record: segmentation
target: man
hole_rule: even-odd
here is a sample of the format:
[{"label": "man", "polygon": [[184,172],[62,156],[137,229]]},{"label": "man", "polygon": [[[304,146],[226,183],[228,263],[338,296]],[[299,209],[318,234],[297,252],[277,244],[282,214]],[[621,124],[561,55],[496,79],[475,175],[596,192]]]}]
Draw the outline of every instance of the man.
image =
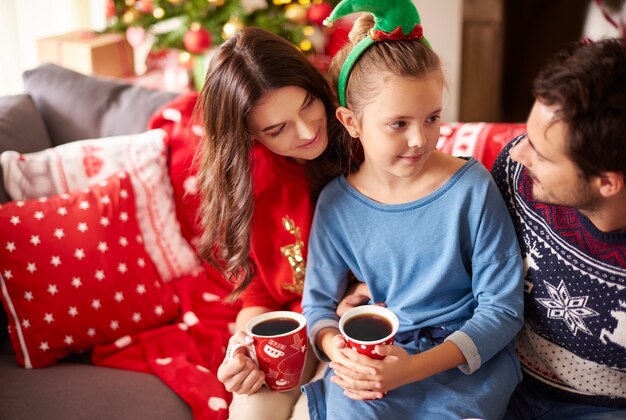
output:
[{"label": "man", "polygon": [[557,57],[545,67],[535,80],[533,92],[536,99],[527,122],[527,134],[516,139],[503,150],[492,169],[492,174],[503,194],[514,222],[525,264],[525,324],[517,339],[517,352],[523,368],[524,378],[512,397],[506,418],[586,419],[607,418],[626,418],[626,46],[624,40],[606,40],[601,42],[576,45]]}]

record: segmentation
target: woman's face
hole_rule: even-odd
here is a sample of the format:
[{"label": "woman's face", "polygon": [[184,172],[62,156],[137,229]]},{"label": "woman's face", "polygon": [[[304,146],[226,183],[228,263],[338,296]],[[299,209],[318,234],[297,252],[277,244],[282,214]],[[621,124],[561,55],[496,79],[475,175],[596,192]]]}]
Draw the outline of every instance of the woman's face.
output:
[{"label": "woman's face", "polygon": [[288,86],[268,92],[251,111],[248,124],[253,137],[273,152],[279,155],[292,158],[300,162],[314,159],[321,155],[328,145],[327,121],[326,112],[323,102],[302,88],[294,86]]}]

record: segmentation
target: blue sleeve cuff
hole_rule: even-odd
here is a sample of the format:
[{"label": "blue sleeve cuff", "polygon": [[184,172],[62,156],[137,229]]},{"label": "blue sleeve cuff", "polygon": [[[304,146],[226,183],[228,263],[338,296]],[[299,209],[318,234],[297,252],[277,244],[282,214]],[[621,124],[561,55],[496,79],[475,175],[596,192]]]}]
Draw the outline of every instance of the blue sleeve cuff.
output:
[{"label": "blue sleeve cuff", "polygon": [[466,363],[458,367],[463,373],[467,375],[471,374],[481,366],[481,358],[477,348],[470,336],[459,330],[457,330],[447,337],[445,341],[451,341],[458,347],[466,359]]},{"label": "blue sleeve cuff", "polygon": [[330,360],[321,349],[317,348],[316,341],[317,336],[322,329],[327,328],[334,328],[338,329],[339,322],[337,320],[329,319],[322,319],[313,325],[309,331],[309,338],[311,342],[311,347],[312,347],[317,358],[322,361],[330,361]]}]

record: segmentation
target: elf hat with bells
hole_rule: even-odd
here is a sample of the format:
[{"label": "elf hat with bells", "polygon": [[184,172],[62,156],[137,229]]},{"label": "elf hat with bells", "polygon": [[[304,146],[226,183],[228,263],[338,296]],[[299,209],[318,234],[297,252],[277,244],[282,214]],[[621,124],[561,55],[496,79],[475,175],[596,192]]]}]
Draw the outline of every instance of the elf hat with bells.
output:
[{"label": "elf hat with bells", "polygon": [[331,27],[333,22],[340,18],[356,12],[367,12],[373,14],[375,23],[369,34],[356,45],[349,54],[342,67],[338,82],[338,92],[340,104],[346,107],[346,89],[349,76],[354,66],[365,50],[378,41],[398,41],[419,39],[426,45],[430,47],[429,42],[424,38],[419,13],[411,0],[342,0],[334,9],[329,17],[323,21],[325,25]]}]

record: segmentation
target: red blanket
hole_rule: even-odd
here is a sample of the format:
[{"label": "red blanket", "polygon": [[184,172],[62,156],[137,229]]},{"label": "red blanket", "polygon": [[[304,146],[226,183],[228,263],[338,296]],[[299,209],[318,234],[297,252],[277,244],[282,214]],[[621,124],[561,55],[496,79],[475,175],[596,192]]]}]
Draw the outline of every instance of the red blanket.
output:
[{"label": "red blanket", "polygon": [[[230,292],[230,285],[212,268],[205,264],[204,271],[194,276],[186,276],[169,282],[180,300],[180,314],[174,323],[129,337],[123,337],[112,344],[97,346],[92,353],[92,362],[97,365],[155,374],[185,401],[189,404],[196,419],[227,419],[231,396],[217,379],[216,372],[223,359],[228,340],[233,332],[235,318],[241,305],[224,304],[221,299]],[[176,204],[177,216],[180,222],[183,236],[193,244],[199,232],[195,218],[199,202],[194,183],[195,176],[194,157],[200,138],[197,125],[190,123],[196,95],[192,94],[179,98],[167,106],[168,112],[159,111],[152,119],[150,128],[161,128],[168,132],[170,149],[169,168]]]},{"label": "red blanket", "polygon": [[220,299],[228,293],[220,281],[212,281],[211,277],[217,275],[210,268],[198,275],[182,277],[170,283],[180,300],[181,314],[175,323],[118,340],[113,344],[97,346],[92,353],[92,362],[97,365],[138,371],[155,374],[185,401],[189,404],[196,419],[227,419],[231,396],[217,379],[216,373],[224,354],[239,307],[225,304]]}]

